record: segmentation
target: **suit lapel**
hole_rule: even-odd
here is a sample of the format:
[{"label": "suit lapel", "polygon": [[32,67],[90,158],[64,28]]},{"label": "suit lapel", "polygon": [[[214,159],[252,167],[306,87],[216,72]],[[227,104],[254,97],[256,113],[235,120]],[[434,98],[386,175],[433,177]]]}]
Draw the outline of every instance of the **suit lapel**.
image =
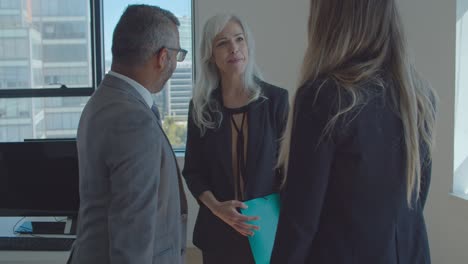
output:
[{"label": "suit lapel", "polygon": [[225,173],[231,186],[234,186],[233,172],[232,163],[232,135],[230,117],[228,113],[223,113],[223,117],[222,124],[219,129],[214,132],[215,136],[214,145],[215,143],[216,154],[217,158],[221,161],[222,166]]},{"label": "suit lapel", "polygon": [[180,170],[176,157],[169,140],[164,132],[160,122],[158,121],[156,116],[151,109],[147,104],[142,96],[130,84],[125,81],[111,75],[106,75],[102,82],[103,85],[113,89],[117,89],[123,92],[129,96],[133,97],[139,101],[140,103],[144,104],[154,117],[155,120],[162,132],[166,141],[170,148],[173,155],[174,161],[176,165],[177,174],[179,186],[179,190],[181,194],[181,207],[182,213],[187,213],[187,203],[186,198],[181,179],[182,176]]},{"label": "suit lapel", "polygon": [[254,174],[259,152],[262,148],[263,143],[264,125],[264,118],[269,115],[266,114],[268,113],[264,113],[266,107],[262,107],[262,104],[266,103],[262,97],[255,102],[250,105],[248,113],[248,133],[246,165],[246,190],[248,190],[248,186],[252,179],[256,177]]},{"label": "suit lapel", "polygon": [[187,214],[188,212],[188,206],[184,189],[182,181],[182,177],[178,163],[174,152],[171,144],[164,131],[160,122],[156,122],[161,130],[162,134],[163,134],[165,139],[171,150],[176,167],[178,180],[179,192],[180,196],[181,212],[183,214]]},{"label": "suit lapel", "polygon": [[[213,136],[212,146],[215,151],[215,158],[219,160],[222,166],[222,170],[227,179],[231,186],[234,186],[233,170],[232,165],[232,138],[231,123],[229,114],[224,111],[221,107],[220,111],[222,111],[223,118],[219,129],[212,130]],[[219,105],[222,106],[222,99],[221,88],[217,88],[212,95]],[[211,113],[212,115],[216,115],[215,113]]]},{"label": "suit lapel", "polygon": [[[260,151],[263,145],[264,123],[264,118],[269,114],[264,112],[266,108],[262,105],[266,103],[264,98],[260,98],[255,102],[251,103],[248,110],[248,132],[247,145],[246,168],[246,193],[248,193],[250,179],[254,178],[255,169]],[[215,154],[222,164],[223,170],[228,178],[229,183],[234,187],[234,180],[232,164],[232,130],[230,116],[227,112],[223,112],[223,119],[222,124],[219,129],[214,131],[214,139],[213,143],[216,150]],[[214,94],[221,104],[220,92]]]},{"label": "suit lapel", "polygon": [[118,89],[125,93],[129,96],[136,98],[139,102],[145,105],[148,111],[150,111],[156,122],[161,130],[164,137],[171,150],[176,166],[178,181],[180,195],[181,211],[182,214],[186,214],[188,210],[187,202],[184,189],[181,178],[182,177],[178,163],[176,157],[169,140],[164,132],[160,122],[157,119],[156,115],[152,111],[143,98],[132,86],[125,81],[111,75],[106,75],[102,82],[102,84],[109,87],[113,89]]}]

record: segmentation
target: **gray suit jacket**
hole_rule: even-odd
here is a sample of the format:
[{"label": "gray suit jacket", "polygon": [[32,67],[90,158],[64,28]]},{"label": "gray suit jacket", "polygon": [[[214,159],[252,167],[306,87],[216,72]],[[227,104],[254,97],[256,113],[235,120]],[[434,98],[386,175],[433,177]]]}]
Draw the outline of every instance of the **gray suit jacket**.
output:
[{"label": "gray suit jacket", "polygon": [[69,263],[76,264],[127,264],[184,263],[186,239],[186,218],[187,206],[180,182],[180,174],[173,151],[156,117],[138,92],[126,82],[113,76],[107,75],[85,107],[80,120],[77,137],[80,177],[80,204],[77,237]]}]

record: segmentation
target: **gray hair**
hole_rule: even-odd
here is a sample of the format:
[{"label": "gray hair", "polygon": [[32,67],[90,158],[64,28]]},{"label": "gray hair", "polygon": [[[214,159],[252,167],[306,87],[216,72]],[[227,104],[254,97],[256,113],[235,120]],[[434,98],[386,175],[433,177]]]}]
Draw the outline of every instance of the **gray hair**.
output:
[{"label": "gray hair", "polygon": [[[248,26],[238,16],[231,14],[219,14],[208,19],[204,26],[203,33],[201,38],[200,49],[197,64],[199,71],[198,78],[195,85],[193,93],[193,117],[194,123],[200,128],[202,136],[208,129],[214,129],[219,128],[223,118],[221,106],[217,100],[213,97],[213,93],[220,85],[221,78],[217,67],[215,63],[212,59],[213,49],[213,41],[229,22],[234,21],[238,23],[243,30],[248,49],[249,57],[243,78],[244,86],[251,91],[251,96],[249,102],[255,101],[259,98],[261,93],[260,88],[256,82],[256,78],[261,78],[260,73],[256,65],[254,57],[255,52],[254,45],[254,41]],[[217,114],[213,117],[209,112]]]},{"label": "gray hair", "polygon": [[113,62],[134,65],[138,65],[143,63],[162,48],[168,45],[174,45],[176,38],[174,27],[180,25],[179,20],[169,11],[156,6],[146,5],[129,5],[124,12],[119,20],[113,33],[112,48]]}]

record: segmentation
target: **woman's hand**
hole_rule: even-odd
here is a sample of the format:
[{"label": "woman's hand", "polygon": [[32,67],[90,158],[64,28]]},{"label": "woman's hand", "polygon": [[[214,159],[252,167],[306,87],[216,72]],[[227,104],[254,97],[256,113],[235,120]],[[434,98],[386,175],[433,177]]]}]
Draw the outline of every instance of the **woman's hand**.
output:
[{"label": "woman's hand", "polygon": [[248,208],[245,204],[239,201],[234,200],[222,202],[219,202],[215,197],[211,191],[205,191],[198,197],[210,210],[213,214],[222,220],[242,235],[247,236],[252,236],[253,234],[252,230],[259,230],[259,227],[257,226],[245,223],[249,221],[254,221],[260,218],[256,216],[247,216],[243,215],[238,212],[237,208]]},{"label": "woman's hand", "polygon": [[243,203],[239,201],[235,200],[230,200],[232,201],[219,202],[213,205],[210,209],[214,215],[215,215],[233,228],[242,235],[247,236],[253,236],[253,230],[259,230],[258,226],[246,223],[246,222],[258,220],[260,218],[256,216],[247,216],[240,214],[237,210],[237,208],[242,208],[244,209],[248,207]]}]

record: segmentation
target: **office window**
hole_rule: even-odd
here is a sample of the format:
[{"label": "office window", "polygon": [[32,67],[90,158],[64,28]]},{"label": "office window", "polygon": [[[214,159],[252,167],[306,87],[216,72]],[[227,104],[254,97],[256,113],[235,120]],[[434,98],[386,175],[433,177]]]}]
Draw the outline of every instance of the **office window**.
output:
[{"label": "office window", "polygon": [[468,35],[468,0],[457,0],[457,11],[456,34],[457,39],[456,50],[456,82],[455,105],[455,124],[454,147],[454,177],[453,192],[458,195],[468,199],[468,124],[467,120],[468,112]]},{"label": "office window", "polygon": [[0,89],[4,88],[7,89],[21,89],[30,86],[31,82],[30,75],[28,67],[22,66],[6,66],[0,65]]},{"label": "office window", "polygon": [[76,137],[76,133],[80,116],[84,106],[90,97],[58,97],[40,98],[36,97],[34,98],[4,98],[0,99],[0,142],[18,142],[27,139],[60,138],[67,138]]},{"label": "office window", "polygon": [[0,0],[0,8],[8,9],[17,8],[19,6],[20,2],[21,1],[13,0]]},{"label": "office window", "polygon": [[[24,91],[42,91],[51,88],[57,88],[61,86],[44,80],[53,75],[56,83],[64,84],[71,88],[88,88],[90,94],[93,90],[92,84],[91,37],[91,1],[81,0],[0,0],[0,142],[23,141],[24,139],[56,137],[66,137],[70,135],[70,131],[55,131],[55,135],[44,125],[53,113],[62,111],[62,107],[59,103],[55,108],[49,108],[45,106],[45,101],[49,98],[39,97],[29,97],[27,93],[23,98],[17,98],[16,93]],[[68,112],[78,114],[82,112],[82,108],[66,108]],[[57,28],[55,35],[48,34],[47,29],[54,24]],[[70,121],[76,123],[72,129],[76,133],[77,120],[73,117]],[[68,35],[62,31],[71,30]],[[67,124],[69,128],[74,125]],[[59,93],[66,91],[62,89]]]},{"label": "office window", "polygon": [[[179,63],[172,79],[168,81],[164,90],[154,96],[164,119],[164,128],[175,148],[185,147],[187,113],[192,87],[192,35],[191,0],[153,0],[141,1],[117,0],[0,0],[0,142],[19,141],[26,139],[57,138],[75,137],[80,115],[89,97],[81,94],[67,94],[65,97],[55,94],[56,90],[66,92],[87,87],[93,90],[110,67],[112,58],[111,49],[112,33],[118,19],[127,5],[137,3],[158,5],[171,11],[179,18],[181,25],[179,29],[181,46],[189,52],[184,62]],[[47,91],[47,94],[36,93],[19,97],[1,92],[22,90]],[[94,17],[92,5],[103,11],[103,17]],[[90,29],[93,24],[103,24],[103,31]],[[94,47],[100,38],[105,50]],[[94,31],[101,34],[97,37],[91,37]],[[66,85],[66,89],[57,89],[62,85]],[[93,59],[90,54],[98,54]]]},{"label": "office window", "polygon": [[[94,46],[91,27],[93,19],[91,5],[100,1],[82,0],[1,0],[0,5],[0,68],[25,67],[28,73],[27,80],[16,83],[3,84],[0,88],[0,97],[25,97],[89,95],[93,92],[93,84],[100,80],[93,81],[93,72],[97,64],[94,64],[91,56]],[[61,84],[73,89],[59,89],[60,85],[50,86],[49,82],[45,82],[40,71],[51,71],[51,69],[76,67],[77,65],[86,68],[86,77],[80,76],[74,79],[74,83],[66,83],[70,77],[65,78]],[[60,79],[60,73],[52,74]]]},{"label": "office window", "polygon": [[71,62],[78,63],[85,62],[86,64],[88,59],[87,44],[56,44],[52,45],[45,46],[43,50],[44,62],[58,62],[67,63]]},{"label": "office window", "polygon": [[46,16],[58,16],[65,17],[82,16],[86,16],[89,11],[89,1],[83,0],[31,0],[32,8],[33,12]]},{"label": "office window", "polygon": [[13,59],[27,59],[29,56],[29,48],[28,43],[25,39],[21,38],[8,38],[4,37],[6,38],[0,38],[0,60]]},{"label": "office window", "polygon": [[85,39],[87,32],[87,25],[78,20],[79,21],[63,21],[49,22],[43,23],[43,35],[44,39]]},{"label": "office window", "polygon": [[106,73],[110,68],[110,64],[112,59],[111,48],[113,30],[123,10],[128,4],[139,3],[153,4],[172,11],[178,18],[181,24],[179,28],[180,42],[181,47],[189,51],[183,63],[179,62],[173,75],[164,88],[160,93],[153,95],[155,101],[159,108],[163,121],[163,127],[174,148],[179,150],[185,147],[188,108],[190,99],[192,94],[192,67],[192,21],[191,0],[173,0],[169,1],[161,0],[148,1],[112,0],[104,0],[103,6],[104,14],[104,38]]}]

